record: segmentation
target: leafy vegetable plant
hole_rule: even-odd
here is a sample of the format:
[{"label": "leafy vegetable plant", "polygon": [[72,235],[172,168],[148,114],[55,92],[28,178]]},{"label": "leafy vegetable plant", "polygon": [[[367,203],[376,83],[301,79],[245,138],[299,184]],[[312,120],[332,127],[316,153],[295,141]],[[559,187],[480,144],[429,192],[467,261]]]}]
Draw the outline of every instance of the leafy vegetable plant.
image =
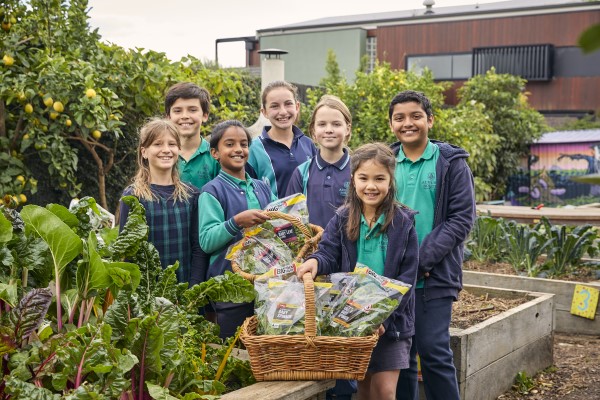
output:
[{"label": "leafy vegetable plant", "polygon": [[218,327],[198,315],[198,310],[210,301],[248,302],[254,299],[253,286],[241,277],[228,273],[190,288],[176,280],[177,263],[162,269],[156,249],[148,241],[144,209],[133,196],[125,199],[131,211],[124,230],[120,234],[102,224],[93,199],[82,199],[78,207],[70,210],[58,205],[24,207],[20,214],[0,206],[0,362],[4,377],[0,385],[0,399],[52,399],[107,398],[141,400],[148,399],[211,399],[233,386],[250,384],[253,380],[248,364],[228,357],[236,338],[224,344],[218,337]]}]

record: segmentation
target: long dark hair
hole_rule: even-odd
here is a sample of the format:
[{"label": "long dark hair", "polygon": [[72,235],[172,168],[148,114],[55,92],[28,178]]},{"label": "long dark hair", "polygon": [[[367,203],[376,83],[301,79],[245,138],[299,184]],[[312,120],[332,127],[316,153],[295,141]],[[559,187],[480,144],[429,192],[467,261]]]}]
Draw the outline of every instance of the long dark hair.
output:
[{"label": "long dark hair", "polygon": [[349,239],[354,240],[358,240],[360,229],[360,225],[363,208],[363,204],[356,192],[356,187],[354,181],[354,175],[357,169],[366,161],[372,161],[378,164],[388,172],[390,176],[390,185],[388,193],[376,211],[375,219],[382,215],[386,215],[380,232],[384,233],[392,222],[394,215],[399,204],[395,199],[396,187],[394,175],[396,161],[393,152],[386,144],[380,143],[370,143],[361,146],[354,151],[351,158],[351,176],[349,190],[347,195],[345,204],[349,212],[349,216],[346,231]]}]

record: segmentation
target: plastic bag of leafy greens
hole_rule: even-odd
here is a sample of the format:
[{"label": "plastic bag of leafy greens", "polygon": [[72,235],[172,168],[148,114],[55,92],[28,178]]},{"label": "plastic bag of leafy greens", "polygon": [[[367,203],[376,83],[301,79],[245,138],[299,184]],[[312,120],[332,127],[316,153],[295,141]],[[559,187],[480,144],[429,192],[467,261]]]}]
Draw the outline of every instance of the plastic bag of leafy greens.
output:
[{"label": "plastic bag of leafy greens", "polygon": [[315,313],[316,319],[317,335],[322,335],[322,331],[325,331],[330,325],[330,309],[332,293],[331,292],[333,285],[331,282],[318,282],[314,281],[315,301]]},{"label": "plastic bag of leafy greens", "polygon": [[290,249],[276,236],[274,232],[257,227],[250,230],[246,230],[244,239],[230,246],[225,258],[236,262],[241,269],[249,274],[260,275],[266,273],[272,268],[288,266],[292,264],[294,257]]},{"label": "plastic bag of leafy greens", "polygon": [[[305,243],[306,237],[304,233],[296,226],[290,222],[284,219],[272,219],[261,224],[262,228],[275,232],[280,239],[291,249],[293,254],[296,255]],[[306,201],[306,197],[302,194],[295,194],[275,201],[269,204],[265,207],[265,211],[278,211],[298,218],[303,225],[308,224],[308,210]]]},{"label": "plastic bag of leafy greens", "polygon": [[345,284],[340,290],[340,295],[334,299],[335,303],[331,306],[329,334],[336,336],[365,336],[373,334],[398,306],[403,295],[409,290],[411,286],[402,282],[380,276],[367,268],[350,273],[357,279],[340,279]]},{"label": "plastic bag of leafy greens", "polygon": [[267,283],[267,292],[266,299],[256,311],[258,321],[257,334],[262,335],[287,335],[304,334],[305,304],[304,285],[300,282],[285,281],[274,279],[270,279]]},{"label": "plastic bag of leafy greens", "polygon": [[302,223],[308,224],[309,220],[308,208],[307,205],[306,198],[302,193],[297,193],[274,201],[268,204],[264,209],[264,211],[278,211],[299,218]]}]

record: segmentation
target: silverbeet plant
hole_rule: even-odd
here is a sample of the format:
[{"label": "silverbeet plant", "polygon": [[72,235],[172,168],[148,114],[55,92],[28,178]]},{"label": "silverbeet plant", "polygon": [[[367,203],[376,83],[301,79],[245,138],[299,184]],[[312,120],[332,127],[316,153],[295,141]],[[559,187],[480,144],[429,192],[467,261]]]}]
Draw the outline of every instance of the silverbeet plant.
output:
[{"label": "silverbeet plant", "polygon": [[0,386],[0,399],[81,399],[85,398],[142,400],[149,399],[213,399],[226,390],[253,383],[248,363],[229,357],[230,349],[236,345],[237,336],[224,343],[218,337],[218,328],[197,313],[200,308],[212,301],[248,302],[254,299],[253,285],[235,274],[225,274],[188,289],[187,283],[176,283],[177,264],[162,269],[156,249],[148,241],[144,209],[133,196],[124,199],[132,210],[121,234],[96,223],[99,215],[93,198],[82,199],[78,207],[70,210],[58,205],[24,207],[20,213],[0,207],[0,365],[3,376]]}]

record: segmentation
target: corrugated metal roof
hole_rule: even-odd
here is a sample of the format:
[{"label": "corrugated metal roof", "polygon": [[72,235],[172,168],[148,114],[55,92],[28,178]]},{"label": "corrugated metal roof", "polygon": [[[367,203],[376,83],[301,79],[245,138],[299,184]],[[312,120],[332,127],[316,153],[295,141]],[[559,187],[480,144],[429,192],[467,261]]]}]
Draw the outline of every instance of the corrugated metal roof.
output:
[{"label": "corrugated metal roof", "polygon": [[303,29],[312,29],[326,27],[341,27],[349,25],[375,25],[383,23],[396,21],[421,19],[423,20],[464,15],[472,15],[499,12],[519,11],[538,8],[542,9],[560,7],[571,7],[574,5],[591,5],[590,3],[579,0],[518,0],[514,1],[504,1],[500,2],[447,7],[432,7],[433,13],[429,14],[425,14],[426,8],[424,7],[418,9],[376,13],[329,17],[323,18],[258,30],[259,34],[274,31],[279,31]]},{"label": "corrugated metal roof", "polygon": [[570,143],[593,142],[600,142],[600,129],[589,129],[587,130],[561,131],[543,133],[541,138],[534,142],[536,144],[547,144]]}]

